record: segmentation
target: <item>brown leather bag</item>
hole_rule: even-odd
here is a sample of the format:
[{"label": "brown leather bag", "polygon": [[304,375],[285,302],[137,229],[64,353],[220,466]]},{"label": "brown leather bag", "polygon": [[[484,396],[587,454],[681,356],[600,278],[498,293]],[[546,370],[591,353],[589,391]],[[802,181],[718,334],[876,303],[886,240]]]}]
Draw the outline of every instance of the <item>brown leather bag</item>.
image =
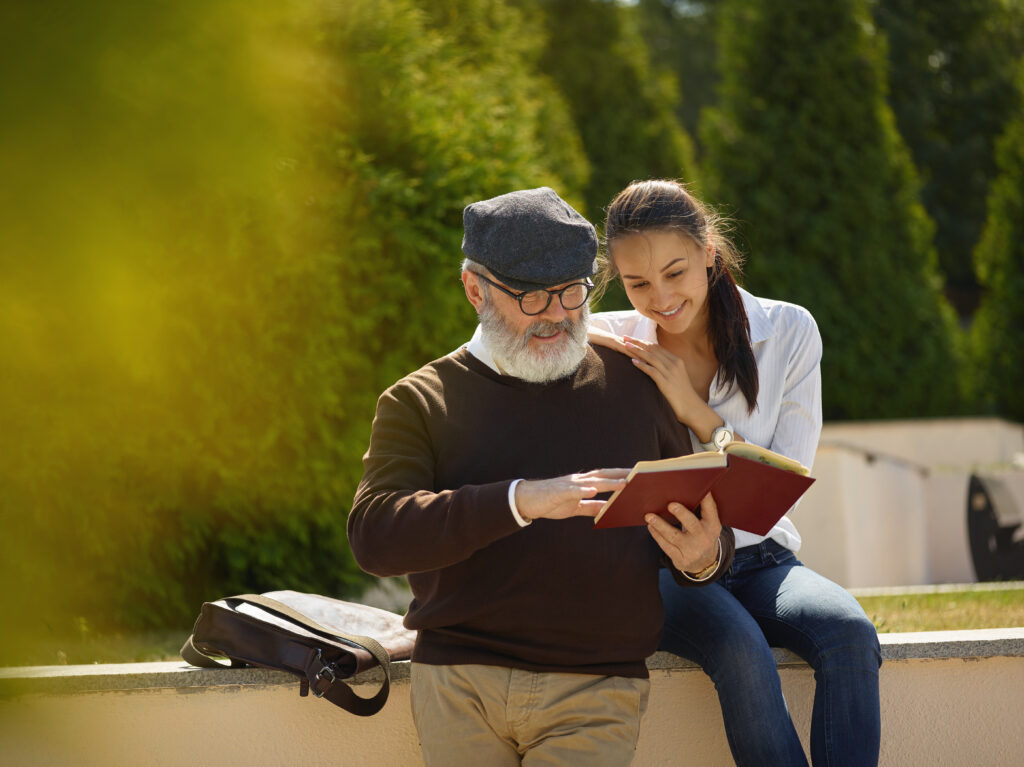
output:
[{"label": "brown leather bag", "polygon": [[[368,716],[378,712],[386,702],[390,686],[390,661],[410,659],[416,634],[403,626],[401,616],[384,610],[318,595],[289,591],[277,591],[260,595],[244,594],[204,603],[192,634],[182,648],[181,655],[186,662],[199,667],[257,666],[287,671],[300,677],[300,695],[305,696],[309,690],[355,715]],[[380,664],[385,676],[381,689],[371,698],[358,697],[343,680]],[[219,662],[216,657],[228,658],[229,663]]]}]

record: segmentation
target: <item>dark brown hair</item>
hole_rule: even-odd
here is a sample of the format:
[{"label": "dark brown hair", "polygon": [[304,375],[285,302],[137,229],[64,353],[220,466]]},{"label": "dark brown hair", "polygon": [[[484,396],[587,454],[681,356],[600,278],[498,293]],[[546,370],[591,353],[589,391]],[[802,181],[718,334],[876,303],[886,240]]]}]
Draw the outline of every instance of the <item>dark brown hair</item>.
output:
[{"label": "dark brown hair", "polygon": [[607,209],[605,232],[605,252],[598,277],[598,295],[614,279],[619,276],[610,255],[611,245],[617,237],[649,231],[673,231],[685,236],[702,248],[712,245],[715,252],[714,265],[708,268],[708,301],[710,334],[713,348],[719,364],[719,379],[726,385],[738,385],[748,404],[748,411],[752,412],[756,404],[759,384],[757,367],[750,341],[749,323],[735,277],[741,271],[742,259],[726,235],[724,222],[716,213],[690,193],[682,183],[672,180],[651,180],[632,183],[617,195]]}]

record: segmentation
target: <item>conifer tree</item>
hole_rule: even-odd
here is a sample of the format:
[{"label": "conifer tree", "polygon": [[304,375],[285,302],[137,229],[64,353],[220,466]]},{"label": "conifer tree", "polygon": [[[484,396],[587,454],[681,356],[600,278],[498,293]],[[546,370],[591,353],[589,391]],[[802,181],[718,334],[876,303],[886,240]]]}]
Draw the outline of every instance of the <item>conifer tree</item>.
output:
[{"label": "conifer tree", "polygon": [[542,69],[557,85],[568,102],[592,172],[586,192],[584,213],[597,223],[613,196],[634,179],[657,177],[676,177],[693,182],[697,177],[691,140],[673,111],[679,99],[676,80],[669,72],[651,66],[650,56],[632,9],[607,0],[516,0],[522,8],[543,18],[547,34],[547,43],[541,61]]},{"label": "conifer tree", "polygon": [[[715,34],[719,9],[724,0],[638,0],[635,8],[638,26],[650,52],[652,63],[656,68],[673,72],[679,84],[680,100],[676,107],[676,112],[685,130],[695,139],[699,137],[699,116],[703,108],[714,103],[718,79],[716,62],[717,56],[717,44]],[[699,162],[702,148],[697,144],[695,148]]]},{"label": "conifer tree", "polygon": [[[996,159],[998,172],[988,199],[988,215],[983,235],[975,254],[978,275],[985,292],[972,328],[973,369],[977,372],[976,390],[979,400],[1003,416],[1024,422],[1024,398],[1020,393],[1024,372],[1024,204],[1024,114],[1017,114],[1007,126],[997,145]],[[1017,75],[1020,92],[1024,96],[1024,60]]]},{"label": "conifer tree", "polygon": [[815,315],[824,340],[823,393],[826,418],[907,417],[950,413],[959,408],[954,315],[944,297],[931,239],[933,225],[919,202],[916,175],[886,102],[884,49],[873,32],[864,0],[729,0],[723,8],[719,39],[722,83],[719,109],[709,112],[701,125],[710,197],[736,218],[748,253],[747,284],[754,293],[802,304]]},{"label": "conifer tree", "polygon": [[970,317],[977,305],[979,292],[970,257],[978,243],[986,215],[988,188],[996,174],[994,145],[1011,115],[1023,105],[1014,83],[1016,58],[1024,48],[1024,3],[1004,0],[877,0],[873,4],[873,18],[888,42],[890,102],[896,117],[898,129],[911,152],[922,181],[921,201],[937,225],[934,240],[948,295],[962,317]]}]

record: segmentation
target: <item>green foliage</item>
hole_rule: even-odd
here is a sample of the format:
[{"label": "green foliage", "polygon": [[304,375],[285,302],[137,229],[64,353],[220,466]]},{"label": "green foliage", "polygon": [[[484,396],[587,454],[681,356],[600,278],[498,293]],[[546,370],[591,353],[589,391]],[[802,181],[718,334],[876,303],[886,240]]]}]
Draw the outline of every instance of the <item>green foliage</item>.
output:
[{"label": "green foliage", "polygon": [[[565,109],[546,82],[529,73],[538,53],[539,36],[520,24],[513,11],[477,1],[449,5],[443,14],[428,3],[393,2],[380,6],[368,2],[343,4],[326,42],[331,55],[344,62],[345,71],[325,92],[327,108],[340,128],[322,146],[322,157],[331,175],[346,180],[333,197],[324,199],[340,267],[349,327],[344,336],[358,343],[347,378],[356,391],[377,393],[406,372],[461,343],[476,321],[458,280],[463,207],[470,202],[518,188],[550,184],[571,199],[581,190],[570,182],[585,178],[586,168]],[[365,438],[370,423],[361,426]]]},{"label": "green foliage", "polygon": [[[947,296],[963,319],[975,310],[980,295],[970,256],[979,239],[986,212],[985,200],[995,172],[994,143],[1008,119],[1022,106],[1012,82],[1016,57],[1024,47],[1024,5],[1017,0],[869,0],[873,21],[887,40],[889,104],[895,115],[898,129],[911,154],[921,180],[921,202],[936,225],[933,237]],[[688,132],[698,136],[697,117],[704,108],[717,106],[714,91],[718,50],[714,34],[722,6],[729,0],[637,0],[636,13],[654,64],[675,74],[683,97],[676,110]]]},{"label": "green foliage", "polygon": [[996,173],[994,143],[1010,116],[1023,106],[1013,82],[1016,58],[1024,48],[1024,5],[1014,0],[946,0],[937,3],[918,0],[874,0],[873,18],[888,39],[890,102],[903,137],[911,151],[922,180],[922,202],[936,223],[935,244],[941,268],[947,278],[947,291],[961,315],[970,316],[977,305],[978,290],[970,255],[979,240],[986,213],[985,202],[989,186]]},{"label": "green foliage", "polygon": [[324,301],[322,271],[304,248],[312,242],[295,224],[310,178],[294,174],[291,157],[302,148],[296,128],[303,83],[289,60],[298,21],[279,10],[223,0],[125,8],[115,2],[7,9],[0,48],[19,65],[0,67],[16,108],[3,113],[0,143],[11,182],[4,192],[5,257],[0,263],[0,334],[6,341],[0,385],[0,455],[3,611],[20,631],[4,632],[5,648],[45,631],[62,632],[72,620],[101,625],[185,624],[202,600],[227,590],[319,583],[338,591],[358,573],[337,536],[327,536],[327,501],[338,498],[342,485],[311,482],[316,463],[333,450],[328,441],[311,439],[326,403],[309,390],[319,376],[336,375],[338,367],[314,352],[324,335],[304,310]]},{"label": "green foliage", "polygon": [[865,3],[858,0],[796,0],[784,4],[760,0],[732,0],[723,7],[719,42],[723,77],[719,109],[707,114],[703,127],[709,195],[736,216],[749,249],[748,283],[753,292],[805,305],[816,317],[824,339],[823,390],[825,418],[906,417],[954,413],[959,408],[953,313],[943,297],[931,241],[932,225],[917,199],[917,184],[910,158],[897,133],[885,96],[884,55],[872,30]]},{"label": "green foliage", "polygon": [[49,631],[58,636],[83,619],[92,627],[187,625],[203,600],[239,591],[291,588],[346,595],[362,578],[347,549],[344,527],[378,393],[394,380],[466,339],[476,321],[458,280],[462,209],[470,200],[545,183],[578,200],[588,169],[566,107],[547,80],[532,74],[543,37],[512,9],[466,0],[445,17],[428,2],[360,0],[283,4],[212,0],[126,7],[110,0],[81,8],[7,4],[0,25],[0,49],[20,65],[0,67],[0,87],[17,108],[0,115],[0,159],[9,172],[3,191],[4,258],[0,259],[0,434],[2,612],[26,633],[5,632],[0,655]]},{"label": "green foliage", "polygon": [[[976,391],[979,400],[1002,416],[1024,422],[1024,401],[1018,388],[1024,377],[1024,350],[1020,347],[1024,334],[1024,115],[1018,114],[1007,126],[997,145],[998,175],[992,185],[988,201],[988,214],[982,238],[975,252],[975,261],[980,281],[985,291],[972,330],[973,369],[977,372]],[[1019,66],[1017,85],[1024,96],[1024,60]]]},{"label": "green foliage", "polygon": [[[701,109],[715,103],[715,91],[718,84],[716,30],[719,10],[724,0],[638,0],[636,7],[638,26],[650,52],[652,65],[658,69],[670,71],[678,81],[681,96],[675,111],[687,133],[695,138],[699,138],[699,118]],[[699,152],[703,149],[698,143],[695,149]]]},{"label": "green foliage", "polygon": [[674,75],[652,66],[648,51],[631,9],[607,0],[517,0],[520,6],[544,22],[548,40],[541,61],[542,70],[555,81],[568,103],[592,171],[586,190],[584,214],[599,222],[605,207],[622,188],[635,179],[658,177],[680,178],[692,182],[697,180],[692,143],[673,112],[679,97]]}]

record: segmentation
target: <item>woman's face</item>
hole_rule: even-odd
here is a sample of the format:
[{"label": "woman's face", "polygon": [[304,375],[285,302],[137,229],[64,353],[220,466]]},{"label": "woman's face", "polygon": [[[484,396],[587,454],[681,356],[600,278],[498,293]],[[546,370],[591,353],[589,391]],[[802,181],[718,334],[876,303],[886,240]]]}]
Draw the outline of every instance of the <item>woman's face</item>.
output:
[{"label": "woman's face", "polygon": [[707,268],[713,265],[714,259],[713,251],[676,232],[663,230],[625,235],[615,238],[610,248],[610,255],[623,283],[627,297],[638,312],[656,322],[665,333],[678,334],[691,330],[704,330],[706,323],[706,307],[708,291]]}]

